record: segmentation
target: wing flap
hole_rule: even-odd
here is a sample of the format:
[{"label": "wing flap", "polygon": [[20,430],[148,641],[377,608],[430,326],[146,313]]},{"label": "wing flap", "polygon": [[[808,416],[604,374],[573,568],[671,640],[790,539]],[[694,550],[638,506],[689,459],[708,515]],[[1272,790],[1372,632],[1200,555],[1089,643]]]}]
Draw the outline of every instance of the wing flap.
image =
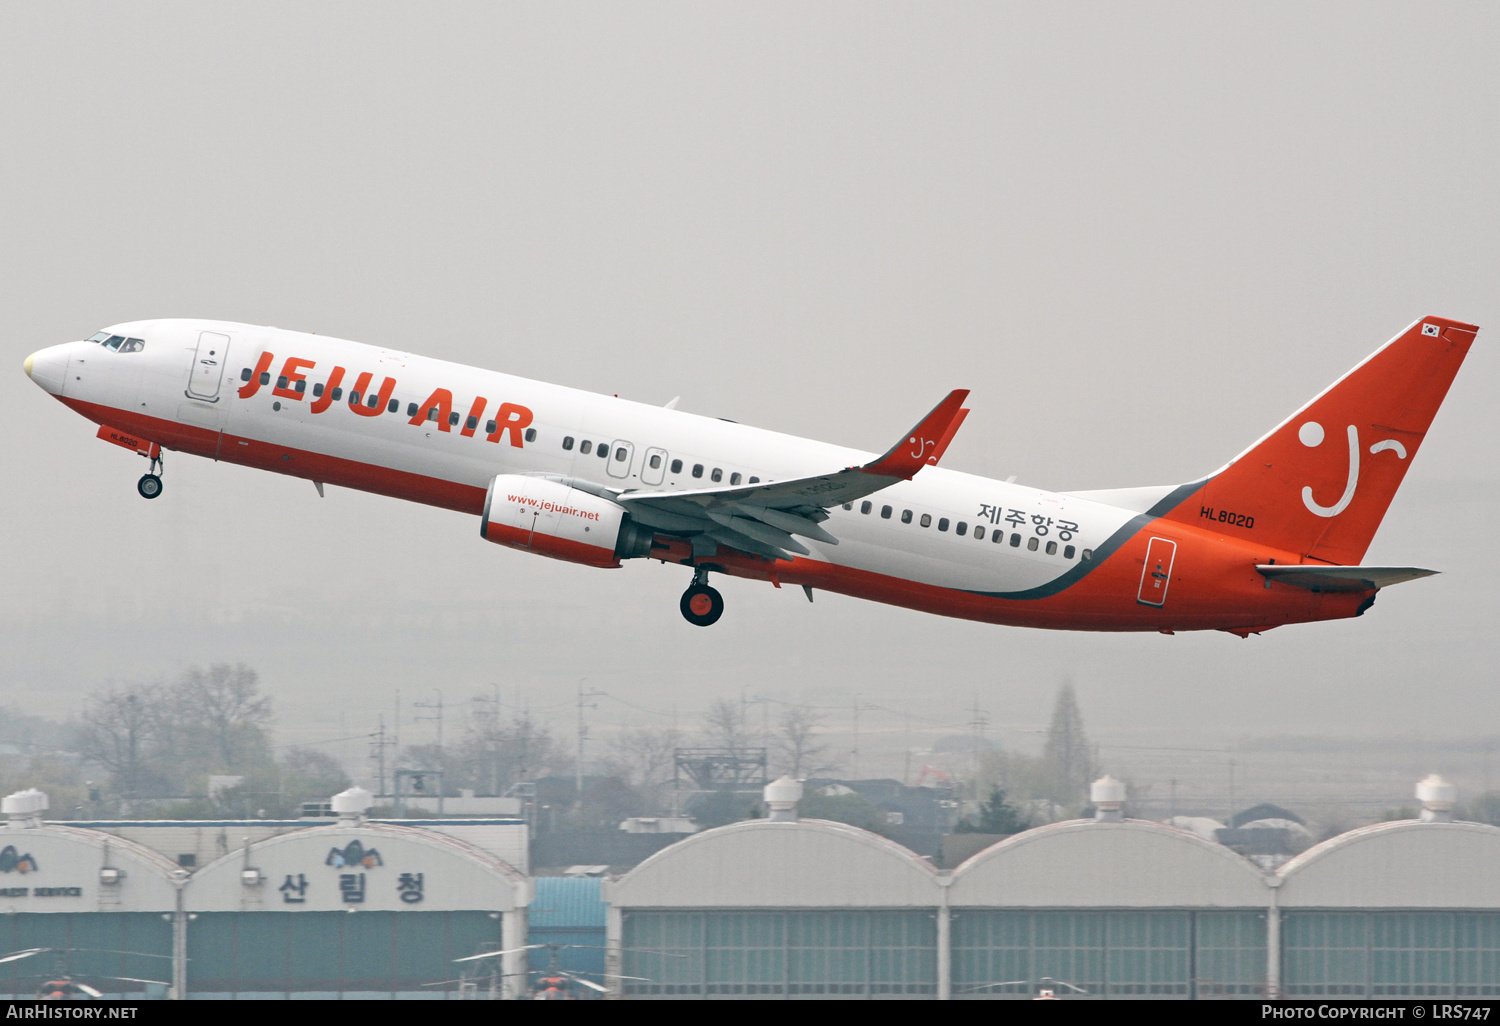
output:
[{"label": "wing flap", "polygon": [[1363,591],[1374,590],[1411,580],[1436,575],[1438,571],[1409,567],[1343,566],[1310,564],[1294,565],[1268,564],[1255,567],[1261,574],[1270,580],[1318,591]]}]

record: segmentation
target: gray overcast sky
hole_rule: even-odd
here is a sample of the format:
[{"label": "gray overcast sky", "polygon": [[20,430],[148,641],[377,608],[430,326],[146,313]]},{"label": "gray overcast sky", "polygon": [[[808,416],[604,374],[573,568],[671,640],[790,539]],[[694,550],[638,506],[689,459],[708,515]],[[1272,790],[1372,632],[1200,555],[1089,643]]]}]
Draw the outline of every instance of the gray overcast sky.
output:
[{"label": "gray overcast sky", "polygon": [[[0,700],[61,716],[105,680],[150,677],[216,658],[253,663],[278,699],[283,738],[369,728],[393,695],[440,686],[451,701],[497,683],[540,706],[567,702],[578,678],[645,708],[693,715],[715,696],[748,693],[829,704],[865,700],[959,724],[975,699],[1015,738],[1044,723],[1058,682],[1075,680],[1091,731],[1101,736],[1234,737],[1250,733],[1495,734],[1500,692],[1494,685],[1500,365],[1495,350],[1500,148],[1500,8],[1492,4],[720,4],[10,3],[0,5],[0,407],[5,543],[0,559]],[[726,579],[727,615],[710,631],[688,627],[675,609],[687,573],[651,563],[603,573],[484,545],[473,518],[281,478],[185,457],[168,460],[165,496],[148,504],[134,494],[144,462],[110,445],[22,375],[25,354],[134,317],[203,315],[334,334],[610,393],[877,450],[952,387],[971,387],[973,411],[944,462],[959,469],[1060,489],[1183,481],[1215,468],[1411,321],[1431,312],[1485,328],[1367,558],[1445,572],[1386,592],[1363,620],[1283,628],[1258,638],[1076,635],[993,627]],[[606,702],[612,722],[661,718]]]}]

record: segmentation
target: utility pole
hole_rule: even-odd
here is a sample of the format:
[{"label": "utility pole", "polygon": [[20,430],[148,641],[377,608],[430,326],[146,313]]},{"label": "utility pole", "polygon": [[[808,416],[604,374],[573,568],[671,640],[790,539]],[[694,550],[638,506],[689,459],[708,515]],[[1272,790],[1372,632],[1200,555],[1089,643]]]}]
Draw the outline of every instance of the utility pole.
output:
[{"label": "utility pole", "polygon": [[980,799],[979,790],[979,767],[980,755],[985,743],[985,728],[987,724],[987,720],[979,706],[977,692],[974,698],[973,715],[970,725],[973,729],[974,735],[972,744],[971,777],[974,797],[976,801]]},{"label": "utility pole", "polygon": [[377,764],[377,795],[385,795],[386,768],[385,751],[387,744],[383,713],[379,717],[379,729],[373,737],[372,745],[375,751],[371,757]]},{"label": "utility pole", "polygon": [[[438,760],[440,764],[437,769],[441,772],[445,767],[441,764],[445,762],[443,747],[443,696],[440,689],[433,688],[437,698],[435,702],[424,703],[418,702],[414,703],[414,708],[435,710],[433,715],[425,716],[419,715],[413,718],[420,720],[436,720],[436,746]],[[438,815],[442,816],[444,812],[444,781],[440,775],[438,791]]]},{"label": "utility pole", "polygon": [[1228,762],[1229,780],[1229,805],[1228,814],[1226,817],[1226,826],[1232,826],[1231,822],[1234,816],[1235,802],[1235,768],[1236,764],[1235,760],[1231,758]]},{"label": "utility pole", "polygon": [[852,766],[852,779],[860,780],[859,753],[859,728],[860,706],[860,695],[855,693],[853,705],[853,741],[851,762]]},{"label": "utility pole", "polygon": [[603,696],[605,692],[584,688],[584,679],[579,680],[577,701],[578,711],[577,740],[577,751],[575,771],[575,799],[577,807],[581,808],[584,770],[584,746],[588,730],[583,716],[585,708],[597,710],[597,703],[585,702],[590,698]]},{"label": "utility pole", "polygon": [[481,720],[486,717],[491,718],[491,727],[487,740],[493,752],[492,767],[492,793],[497,796],[500,794],[500,716],[501,704],[499,694],[499,684],[491,682],[492,697],[475,696],[472,701],[477,704],[487,704],[492,707],[489,713],[480,712],[476,714]]}]

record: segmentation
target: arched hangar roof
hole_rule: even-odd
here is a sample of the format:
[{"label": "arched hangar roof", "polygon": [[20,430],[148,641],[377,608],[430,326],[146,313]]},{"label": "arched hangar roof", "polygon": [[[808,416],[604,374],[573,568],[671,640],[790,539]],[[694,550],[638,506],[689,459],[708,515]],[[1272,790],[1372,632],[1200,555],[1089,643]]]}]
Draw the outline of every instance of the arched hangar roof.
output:
[{"label": "arched hangar roof", "polygon": [[751,820],[703,831],[660,851],[617,880],[606,882],[605,897],[615,907],[686,908],[747,908],[936,907],[941,900],[937,873],[930,863],[904,847],[878,835],[842,823],[814,820],[787,822]]},{"label": "arched hangar roof", "polygon": [[1381,823],[1352,830],[1313,846],[1280,867],[1281,886],[1278,901],[1282,907],[1323,908],[1500,908],[1500,827],[1464,822],[1447,823],[1406,820]]},{"label": "arched hangar roof", "polygon": [[[365,910],[486,910],[508,912],[529,902],[528,878],[503,860],[461,840],[422,828],[375,822],[342,822],[283,834],[232,851],[195,873],[185,889],[186,906],[193,911],[301,910],[310,911],[348,910],[354,904]],[[362,897],[356,904],[346,900],[347,887],[359,886]],[[299,901],[288,901],[289,895],[281,889],[290,882]],[[258,870],[258,880],[247,883],[244,874],[248,869]]]},{"label": "arched hangar roof", "polygon": [[1226,848],[1183,829],[1137,819],[1111,823],[1077,819],[1043,826],[1012,836],[971,857],[954,871],[948,902],[955,907],[1013,907],[1058,908],[1159,907],[1230,908],[1265,907],[1270,897],[1262,875],[1255,865]]},{"label": "arched hangar roof", "polygon": [[[144,846],[100,831],[46,823],[38,826],[0,828],[0,912],[172,911],[175,907],[176,893],[171,877],[177,868],[171,861]],[[103,874],[104,869],[119,870],[118,875]]]}]

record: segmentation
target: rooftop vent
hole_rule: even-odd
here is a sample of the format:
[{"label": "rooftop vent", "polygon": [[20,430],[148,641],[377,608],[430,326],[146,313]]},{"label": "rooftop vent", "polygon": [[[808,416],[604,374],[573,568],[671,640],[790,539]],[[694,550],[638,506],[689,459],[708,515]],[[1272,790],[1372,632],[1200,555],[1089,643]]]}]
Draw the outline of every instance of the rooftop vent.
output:
[{"label": "rooftop vent", "polygon": [[10,823],[13,827],[29,828],[40,826],[40,813],[49,808],[49,801],[46,794],[34,788],[11,793],[0,800],[0,810],[9,817]]},{"label": "rooftop vent", "polygon": [[359,820],[373,804],[373,795],[369,790],[356,786],[332,796],[330,803],[332,811],[342,820]]},{"label": "rooftop vent", "polygon": [[1453,822],[1452,810],[1456,799],[1456,787],[1437,774],[1431,774],[1417,784],[1415,794],[1424,806],[1419,818],[1423,822]]},{"label": "rooftop vent", "polygon": [[1126,786],[1111,776],[1107,775],[1092,783],[1090,790],[1090,798],[1096,809],[1096,822],[1121,822],[1123,818],[1122,809],[1126,796]]},{"label": "rooftop vent", "polygon": [[763,796],[769,808],[768,820],[774,822],[797,822],[797,805],[803,794],[803,785],[789,775],[785,775],[764,787]]}]

